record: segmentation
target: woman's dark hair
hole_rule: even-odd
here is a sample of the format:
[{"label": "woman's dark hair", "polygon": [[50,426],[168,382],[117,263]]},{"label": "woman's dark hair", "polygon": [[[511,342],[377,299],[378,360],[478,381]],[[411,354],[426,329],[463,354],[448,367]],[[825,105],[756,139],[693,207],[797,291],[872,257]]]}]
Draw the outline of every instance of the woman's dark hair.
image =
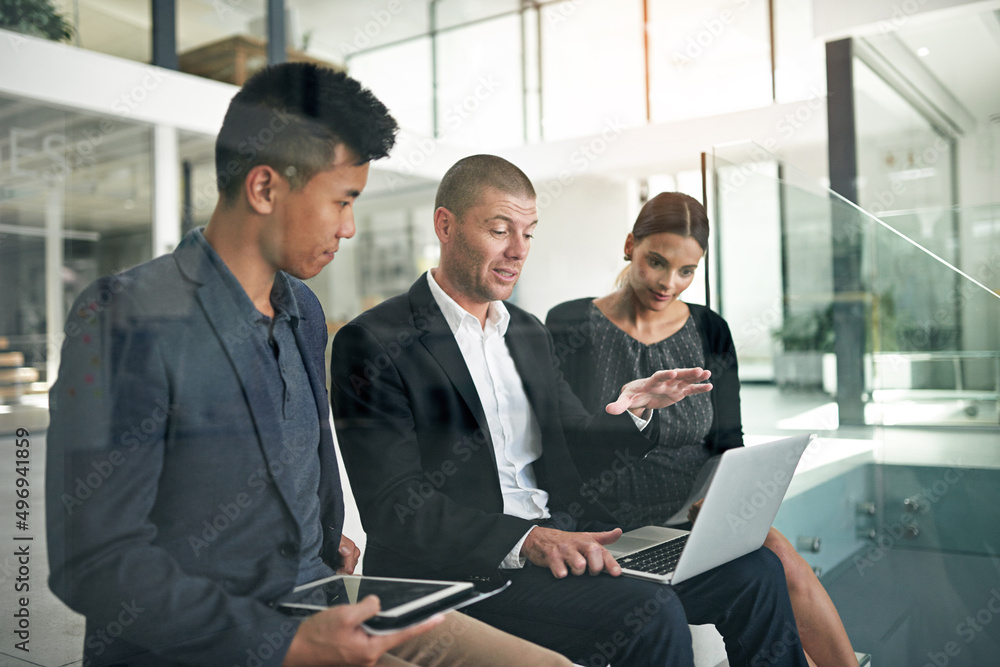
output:
[{"label": "woman's dark hair", "polygon": [[[693,238],[706,253],[708,248],[709,226],[707,214],[703,205],[691,196],[677,192],[664,192],[647,201],[638,214],[631,233],[636,244],[644,238],[658,233],[669,232],[680,236]],[[615,285],[620,288],[626,284],[629,269],[627,265],[617,277]],[[631,261],[631,256],[626,256],[626,261]]]},{"label": "woman's dark hair", "polygon": [[636,243],[648,236],[659,233],[667,232],[695,239],[704,252],[708,249],[709,226],[707,214],[702,204],[692,197],[678,192],[664,192],[647,201],[640,211],[632,230],[633,237]]}]

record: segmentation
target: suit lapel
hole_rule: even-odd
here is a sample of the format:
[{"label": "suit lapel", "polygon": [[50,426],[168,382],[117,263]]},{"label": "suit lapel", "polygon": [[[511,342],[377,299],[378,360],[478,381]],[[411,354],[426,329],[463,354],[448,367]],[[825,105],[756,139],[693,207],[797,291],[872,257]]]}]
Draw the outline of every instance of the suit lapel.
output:
[{"label": "suit lapel", "polygon": [[[257,364],[262,347],[257,337],[253,335],[254,323],[248,322],[233,300],[231,292],[196,241],[191,237],[192,244],[181,243],[175,252],[178,263],[185,275],[201,284],[196,291],[197,298],[207,319],[214,330],[239,379],[258,437],[258,441],[269,469],[282,469],[285,465],[279,460],[283,447],[283,443],[278,425],[279,416],[274,408],[279,403],[269,390],[264,369]],[[272,475],[276,486],[289,508],[295,495],[291,475],[279,475]],[[312,381],[311,358],[304,353],[304,359]],[[236,397],[219,396],[219,400],[235,400]]]},{"label": "suit lapel", "polygon": [[453,334],[431,293],[425,273],[411,288],[409,294],[414,323],[419,333],[420,342],[435,359],[442,368],[472,413],[481,431],[487,435],[491,450],[493,445],[486,417],[473,380]]},{"label": "suit lapel", "polygon": [[529,401],[544,431],[546,418],[556,414],[553,398],[555,394],[553,388],[545,386],[545,368],[551,364],[549,358],[538,351],[539,346],[547,345],[547,340],[531,327],[526,327],[522,321],[523,315],[514,308],[508,307],[511,317],[505,339],[506,344],[517,369]]}]

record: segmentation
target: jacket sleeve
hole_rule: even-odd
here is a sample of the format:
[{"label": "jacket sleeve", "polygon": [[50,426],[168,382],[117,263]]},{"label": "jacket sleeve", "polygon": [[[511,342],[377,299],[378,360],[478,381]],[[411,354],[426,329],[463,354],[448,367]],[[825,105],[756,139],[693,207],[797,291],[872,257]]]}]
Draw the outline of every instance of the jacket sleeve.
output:
[{"label": "jacket sleeve", "polygon": [[[545,324],[549,331],[549,345],[559,400],[560,418],[573,461],[583,481],[582,495],[588,497],[588,502],[595,503],[599,495],[594,489],[605,485],[608,474],[615,474],[622,466],[636,465],[654,446],[658,437],[659,419],[657,411],[653,411],[652,422],[640,433],[629,414],[611,415],[606,412],[607,401],[602,401],[593,385],[594,368],[590,329],[585,314],[590,298],[564,304],[550,311]],[[589,400],[580,400],[585,395]]]},{"label": "jacket sleeve", "polygon": [[51,590],[72,609],[86,616],[90,632],[84,641],[90,657],[127,659],[127,652],[150,652],[166,662],[207,665],[233,664],[271,637],[277,642],[259,664],[279,666],[298,623],[254,599],[230,595],[218,583],[184,572],[169,552],[157,545],[157,528],[149,517],[158,495],[158,480],[164,465],[165,442],[171,427],[171,384],[160,348],[160,323],[129,320],[129,294],[119,286],[105,282],[94,285],[77,299],[67,320],[59,376],[51,391],[46,474],[47,530]]},{"label": "jacket sleeve", "polygon": [[[364,326],[355,322],[340,329],[333,340],[331,368],[331,398],[339,444],[368,539],[365,567],[369,572],[379,547],[391,553],[391,564],[371,573],[463,578],[496,572],[503,559],[532,525],[531,521],[503,514],[498,484],[489,484],[490,438],[473,424],[456,423],[455,413],[427,414],[455,397],[452,386],[434,386],[422,367],[415,366],[408,345],[420,345],[409,335],[384,343]],[[448,493],[460,487],[462,494]]]}]

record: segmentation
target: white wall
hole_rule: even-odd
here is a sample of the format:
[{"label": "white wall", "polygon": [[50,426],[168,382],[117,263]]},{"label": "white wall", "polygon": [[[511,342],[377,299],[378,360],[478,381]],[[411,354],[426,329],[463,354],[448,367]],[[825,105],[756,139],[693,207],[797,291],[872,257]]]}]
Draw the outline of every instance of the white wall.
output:
[{"label": "white wall", "polygon": [[876,31],[885,32],[901,27],[919,15],[945,10],[966,11],[972,6],[982,11],[999,4],[993,0],[813,0],[813,26],[814,36],[828,40]]},{"label": "white wall", "polygon": [[589,296],[600,296],[613,291],[615,278],[625,264],[622,258],[625,237],[631,228],[638,206],[636,187],[629,183],[596,176],[585,176],[564,187],[558,196],[545,196],[547,182],[535,182],[539,198],[539,221],[530,253],[517,287],[516,304],[543,319],[550,308],[566,300]]},{"label": "white wall", "polygon": [[958,201],[962,207],[996,203],[1000,197],[1000,121],[992,123],[987,119],[980,119],[975,129],[958,140],[958,171],[960,175],[958,186]]}]

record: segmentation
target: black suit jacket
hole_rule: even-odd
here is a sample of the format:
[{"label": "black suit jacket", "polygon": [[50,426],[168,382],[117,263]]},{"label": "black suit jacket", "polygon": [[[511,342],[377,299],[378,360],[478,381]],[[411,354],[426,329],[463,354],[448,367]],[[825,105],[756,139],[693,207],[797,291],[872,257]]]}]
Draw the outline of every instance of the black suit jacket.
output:
[{"label": "black suit jacket", "polygon": [[[277,427],[280,399],[270,395],[264,377],[246,350],[257,344],[223,280],[193,236],[189,234],[173,253],[90,285],[76,301],[67,320],[59,377],[52,389],[46,477],[50,587],[70,607],[86,616],[85,664],[241,664],[252,650],[264,665],[279,665],[297,625],[268,605],[295,586],[302,528],[289,506],[295,490],[287,470],[317,453],[290,449],[282,441]],[[325,319],[315,295],[300,281],[289,279],[302,316],[295,332],[320,419],[321,506],[325,560],[336,565],[343,517],[343,501],[329,418],[323,356],[327,338]]]},{"label": "black suit jacket", "polygon": [[[535,522],[504,514],[502,494],[486,418],[470,374],[453,335],[431,293],[424,274],[408,291],[360,315],[336,334],[332,347],[331,396],[340,446],[368,538],[364,564],[366,574],[476,578],[493,573],[520,538]],[[619,442],[650,444],[626,415],[587,414],[558,372],[551,337],[535,316],[507,303],[510,319],[505,339],[542,432],[543,454],[533,467],[540,487],[548,492],[554,525],[570,529],[605,528],[615,522],[580,478],[569,455],[569,448],[589,439],[610,447]]]}]

